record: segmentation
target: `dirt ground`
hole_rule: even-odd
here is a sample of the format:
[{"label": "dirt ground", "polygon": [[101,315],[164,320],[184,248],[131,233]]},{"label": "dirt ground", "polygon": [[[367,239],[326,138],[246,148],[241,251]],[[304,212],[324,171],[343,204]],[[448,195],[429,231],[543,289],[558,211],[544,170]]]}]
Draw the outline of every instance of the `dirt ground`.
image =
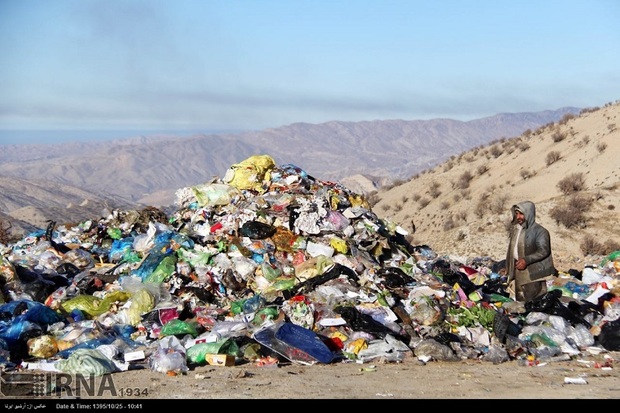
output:
[{"label": "dirt ground", "polygon": [[[580,355],[570,360],[542,362],[524,365],[516,360],[497,364],[485,361],[469,360],[450,362],[429,361],[425,363],[412,356],[399,363],[378,361],[374,363],[341,362],[329,364],[304,365],[285,363],[277,365],[259,366],[253,363],[231,366],[204,365],[175,376],[147,369],[138,369],[115,373],[96,378],[102,382],[92,388],[99,389],[99,394],[86,394],[83,386],[72,384],[54,397],[53,406],[59,409],[70,408],[58,403],[73,403],[80,400],[85,403],[96,403],[95,399],[106,399],[106,403],[131,403],[145,409],[174,399],[176,407],[200,399],[311,399],[315,400],[338,399],[432,399],[436,400],[483,399],[586,399],[600,400],[620,398],[620,374],[615,364],[620,358],[619,352]],[[44,398],[35,398],[37,403]]]},{"label": "dirt ground", "polygon": [[[392,399],[547,398],[620,398],[620,375],[616,368],[608,369],[597,368],[595,358],[586,363],[577,361],[550,362],[544,365],[532,366],[520,366],[517,361],[495,364],[475,361],[443,362],[430,361],[426,364],[412,358],[400,363],[343,363],[310,366],[290,365],[275,367],[260,367],[250,364],[232,367],[214,366],[202,366],[182,376],[169,377],[164,374],[141,371],[131,371],[120,374],[115,382],[119,387],[132,386],[144,387],[149,390],[149,397],[160,398],[250,398],[359,399]],[[566,384],[567,379],[583,378],[587,384]],[[606,363],[599,355],[599,365]]]}]

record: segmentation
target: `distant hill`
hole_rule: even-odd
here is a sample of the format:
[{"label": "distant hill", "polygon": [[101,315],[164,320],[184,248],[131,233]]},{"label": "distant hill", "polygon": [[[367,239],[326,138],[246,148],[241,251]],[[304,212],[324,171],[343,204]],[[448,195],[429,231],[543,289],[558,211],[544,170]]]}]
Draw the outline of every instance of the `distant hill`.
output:
[{"label": "distant hill", "polygon": [[102,211],[108,209],[121,208],[119,209],[133,208],[135,204],[114,196],[101,196],[69,185],[40,180],[27,180],[11,177],[0,177],[0,219],[12,225],[12,233],[28,233],[37,229],[46,227],[49,219],[64,223],[71,222],[77,223],[90,218],[96,219],[103,216]]},{"label": "distant hill", "polygon": [[383,218],[399,223],[410,232],[412,243],[429,245],[438,255],[477,257],[489,256],[499,261],[505,257],[511,206],[519,201],[530,200],[537,206],[537,221],[549,229],[552,239],[552,247],[558,269],[583,268],[585,259],[594,264],[600,263],[599,255],[608,254],[620,248],[620,233],[618,225],[620,202],[620,145],[620,101],[599,108],[585,110],[576,117],[567,116],[560,121],[511,138],[494,140],[487,145],[470,149],[391,187],[385,187],[373,195],[373,211]]},{"label": "distant hill", "polygon": [[335,121],[319,124],[297,123],[279,128],[225,135],[198,135],[185,137],[165,136],[142,136],[104,142],[82,143],[77,142],[55,145],[4,145],[0,154],[0,212],[27,223],[28,215],[20,208],[31,207],[39,211],[32,225],[39,225],[47,219],[62,221],[73,220],[82,212],[100,210],[102,204],[144,206],[148,205],[165,208],[173,207],[176,189],[206,182],[215,177],[222,177],[230,166],[256,154],[270,154],[279,165],[294,164],[321,180],[339,181],[364,193],[412,176],[464,151],[487,144],[493,140],[507,138],[556,122],[568,115],[578,114],[582,109],[571,107],[532,113],[506,113],[466,122],[448,119],[347,122]]}]

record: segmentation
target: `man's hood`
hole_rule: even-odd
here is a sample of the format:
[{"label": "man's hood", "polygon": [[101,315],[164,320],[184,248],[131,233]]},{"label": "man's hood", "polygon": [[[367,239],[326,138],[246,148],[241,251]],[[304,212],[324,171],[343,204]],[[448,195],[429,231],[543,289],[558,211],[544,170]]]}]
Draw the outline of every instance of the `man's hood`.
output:
[{"label": "man's hood", "polygon": [[525,228],[527,228],[534,224],[536,219],[536,213],[535,204],[530,201],[522,201],[512,206],[511,210],[512,212],[512,224],[516,223],[516,211],[519,210],[524,214],[525,218]]}]

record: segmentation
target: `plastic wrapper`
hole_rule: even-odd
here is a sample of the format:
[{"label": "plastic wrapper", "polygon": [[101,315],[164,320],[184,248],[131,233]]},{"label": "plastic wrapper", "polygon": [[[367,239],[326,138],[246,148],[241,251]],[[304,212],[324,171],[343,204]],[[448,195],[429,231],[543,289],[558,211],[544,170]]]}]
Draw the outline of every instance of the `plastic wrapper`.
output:
[{"label": "plastic wrapper", "polygon": [[240,350],[235,341],[231,339],[227,339],[209,343],[199,343],[187,349],[187,360],[193,363],[199,364],[203,364],[206,362],[205,357],[208,354],[226,354],[234,356],[237,356]]},{"label": "plastic wrapper", "polygon": [[245,237],[248,237],[252,239],[263,239],[268,238],[272,236],[277,232],[276,228],[272,225],[259,221],[247,221],[241,226],[240,230],[240,234]]},{"label": "plastic wrapper", "polygon": [[115,240],[112,242],[108,256],[109,261],[113,263],[117,263],[122,261],[137,262],[139,261],[139,256],[133,249],[134,237],[128,237],[123,239]]},{"label": "plastic wrapper", "polygon": [[93,318],[102,314],[110,310],[111,306],[116,302],[126,302],[131,297],[130,293],[123,291],[115,291],[108,294],[102,299],[92,296],[93,295],[82,294],[63,302],[61,305],[62,310],[70,314],[74,309],[78,309],[88,317]]},{"label": "plastic wrapper", "polygon": [[32,338],[27,341],[28,351],[28,355],[38,358],[48,358],[52,357],[59,351],[58,346],[56,340],[53,336],[47,335],[43,335],[41,336]]},{"label": "plastic wrapper", "polygon": [[155,305],[155,298],[148,288],[141,288],[133,293],[129,302],[129,306],[126,310],[127,319],[127,323],[132,326],[136,326],[140,323],[142,314],[146,313],[153,309]]},{"label": "plastic wrapper", "polygon": [[45,332],[42,326],[36,323],[24,319],[20,320],[14,320],[11,324],[0,326],[0,339],[4,339],[11,350],[17,346],[21,346],[21,343],[25,338],[30,337],[39,336]]},{"label": "plastic wrapper", "polygon": [[159,340],[157,350],[153,353],[152,353],[148,360],[149,367],[155,371],[164,373],[173,372],[184,372],[189,370],[186,358],[186,350],[178,339],[174,336],[168,336]]},{"label": "plastic wrapper", "polygon": [[197,327],[197,323],[190,321],[185,321],[177,319],[173,319],[168,322],[162,326],[159,336],[162,337],[180,334],[188,334],[195,338],[199,333]]},{"label": "plastic wrapper", "polygon": [[42,253],[39,257],[39,263],[34,267],[50,271],[53,271],[61,264],[62,260],[60,256],[56,253],[51,250],[47,250]]},{"label": "plastic wrapper", "polygon": [[221,206],[230,204],[235,198],[241,195],[241,192],[233,186],[219,183],[211,183],[198,185],[190,188],[192,192],[200,207],[209,206]]},{"label": "plastic wrapper", "polygon": [[0,313],[6,313],[13,314],[15,321],[24,320],[47,326],[65,320],[61,314],[51,309],[39,302],[28,300],[21,300],[17,301],[13,301],[0,306]]},{"label": "plastic wrapper", "polygon": [[158,266],[163,259],[171,253],[165,245],[167,245],[167,243],[157,247],[153,247],[140,264],[138,268],[132,270],[131,275],[139,277],[141,280],[145,280]]},{"label": "plastic wrapper", "polygon": [[55,367],[62,372],[72,374],[78,374],[86,376],[100,376],[117,371],[115,364],[97,349],[77,349],[66,359],[59,360],[55,363]]},{"label": "plastic wrapper", "polygon": [[273,158],[268,155],[254,155],[237,164],[231,165],[222,180],[232,186],[240,190],[249,189],[253,190],[259,193],[264,193],[267,186],[262,184],[270,181],[271,177],[270,173],[275,166],[275,162]]},{"label": "plastic wrapper", "polygon": [[64,254],[62,258],[64,262],[70,263],[74,265],[81,270],[89,269],[95,267],[95,260],[90,252],[80,248],[76,248],[69,251]]},{"label": "plastic wrapper", "polygon": [[0,280],[3,284],[13,280],[16,275],[15,273],[15,269],[12,263],[5,257],[1,256],[0,259]]},{"label": "plastic wrapper", "polygon": [[167,280],[174,271],[175,272],[177,259],[176,255],[167,255],[160,261],[154,271],[147,275],[144,279],[144,283],[154,283],[159,284]]},{"label": "plastic wrapper", "polygon": [[314,326],[314,312],[315,308],[312,302],[302,295],[297,295],[286,301],[282,305],[281,309],[287,316],[292,323],[302,326],[302,327],[312,329]]}]

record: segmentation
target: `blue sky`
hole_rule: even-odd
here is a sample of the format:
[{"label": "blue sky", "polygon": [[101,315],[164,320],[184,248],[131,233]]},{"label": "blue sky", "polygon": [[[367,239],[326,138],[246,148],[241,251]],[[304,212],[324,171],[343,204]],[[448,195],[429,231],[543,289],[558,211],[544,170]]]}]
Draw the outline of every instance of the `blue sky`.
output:
[{"label": "blue sky", "polygon": [[0,130],[94,129],[125,130],[257,130],[302,122],[448,118],[469,120],[506,112],[532,112],[569,106],[584,107],[600,106],[620,99],[620,2],[616,0],[438,0],[85,0],[0,0]]}]

